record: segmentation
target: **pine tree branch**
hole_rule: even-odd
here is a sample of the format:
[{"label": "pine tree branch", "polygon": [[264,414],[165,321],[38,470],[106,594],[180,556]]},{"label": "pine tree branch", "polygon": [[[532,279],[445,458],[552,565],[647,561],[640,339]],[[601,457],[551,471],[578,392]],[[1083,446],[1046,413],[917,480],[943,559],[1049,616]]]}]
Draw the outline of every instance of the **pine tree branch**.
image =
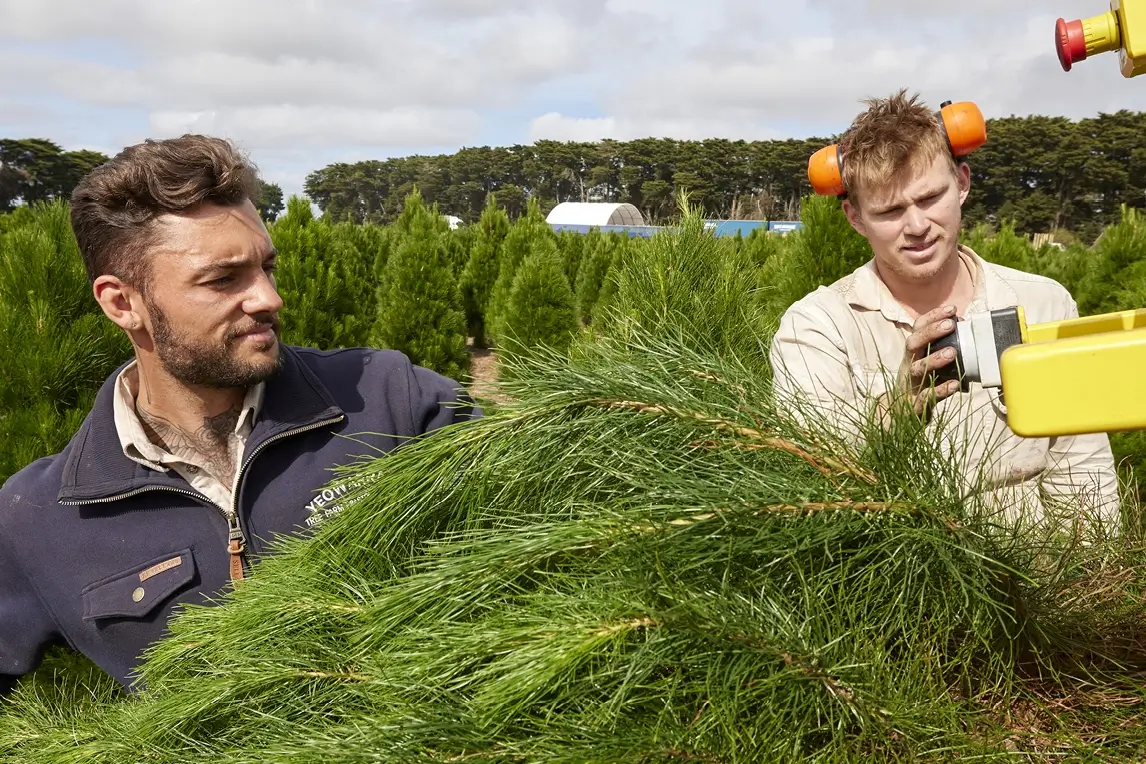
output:
[{"label": "pine tree branch", "polygon": [[[757,510],[751,514],[758,516],[777,513],[808,514],[837,511],[868,513],[893,513],[916,514],[920,512],[919,508],[905,502],[845,501],[835,502],[807,502],[799,504],[771,504]],[[706,520],[712,519],[729,510],[723,510],[716,512],[710,512],[692,516],[678,518],[668,521],[668,525],[684,526]]]},{"label": "pine tree branch", "polygon": [[[723,418],[707,416],[701,413],[684,411],[673,407],[626,400],[593,399],[588,402],[608,409],[629,410],[641,413],[673,416],[682,419],[690,419],[715,426],[719,430],[729,432],[735,435],[757,441],[755,444],[739,444],[738,447],[748,449],[767,449],[787,452],[802,459],[827,477],[833,477],[833,471],[851,476],[873,485],[878,483],[878,478],[869,471],[839,459],[814,455],[792,442],[778,437],[767,435],[759,430],[743,426]],[[719,447],[710,441],[713,447]]]},{"label": "pine tree branch", "polygon": [[326,672],[315,670],[306,671],[301,669],[296,675],[304,677],[322,679],[333,679],[367,683],[375,681],[374,677],[362,674],[347,672]]}]

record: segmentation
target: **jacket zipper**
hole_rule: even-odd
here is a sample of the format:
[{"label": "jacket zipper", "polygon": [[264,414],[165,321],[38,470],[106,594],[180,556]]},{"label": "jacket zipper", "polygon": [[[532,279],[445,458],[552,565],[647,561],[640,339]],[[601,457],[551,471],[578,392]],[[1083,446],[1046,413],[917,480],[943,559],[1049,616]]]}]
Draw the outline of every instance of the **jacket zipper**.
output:
[{"label": "jacket zipper", "polygon": [[243,462],[235,481],[230,514],[228,518],[229,528],[228,552],[230,561],[230,576],[232,580],[241,580],[245,577],[244,554],[247,544],[247,540],[239,522],[238,503],[242,478],[247,468],[258,453],[271,443],[304,432],[342,421],[346,415],[340,415],[337,417],[290,430],[267,439],[260,443]]},{"label": "jacket zipper", "polygon": [[290,430],[267,439],[258,445],[247,458],[242,465],[235,482],[230,513],[225,511],[207,497],[197,492],[166,486],[146,486],[109,497],[85,500],[62,500],[59,504],[71,506],[108,503],[128,498],[149,491],[169,491],[186,495],[202,500],[218,510],[228,522],[228,543],[227,547],[230,563],[230,576],[232,581],[244,579],[243,555],[246,550],[247,540],[239,521],[238,506],[239,489],[243,474],[254,458],[265,446],[284,438],[341,421],[346,418],[344,414],[340,416]]}]

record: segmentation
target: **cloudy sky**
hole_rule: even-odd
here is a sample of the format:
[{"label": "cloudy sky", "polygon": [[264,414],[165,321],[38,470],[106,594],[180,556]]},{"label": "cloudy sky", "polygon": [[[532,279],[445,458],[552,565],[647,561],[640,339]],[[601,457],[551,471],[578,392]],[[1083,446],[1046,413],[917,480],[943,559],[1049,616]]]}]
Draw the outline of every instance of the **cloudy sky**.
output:
[{"label": "cloudy sky", "polygon": [[976,100],[988,117],[1036,113],[1083,117],[1123,108],[1146,109],[1146,78],[1123,80],[1113,53],[1061,70],[1052,45],[1055,19],[1092,16],[1108,9],[1108,0],[964,0],[952,4],[917,0],[451,0],[0,0],[0,137],[47,137],[68,148],[91,148],[109,154],[144,138],[199,132],[229,136],[250,153],[267,178],[298,194],[307,173],[336,161],[455,151],[462,146],[524,144],[540,138],[584,140],[652,136],[760,139],[833,134],[847,126],[863,98],[907,87],[937,106],[943,100]]}]

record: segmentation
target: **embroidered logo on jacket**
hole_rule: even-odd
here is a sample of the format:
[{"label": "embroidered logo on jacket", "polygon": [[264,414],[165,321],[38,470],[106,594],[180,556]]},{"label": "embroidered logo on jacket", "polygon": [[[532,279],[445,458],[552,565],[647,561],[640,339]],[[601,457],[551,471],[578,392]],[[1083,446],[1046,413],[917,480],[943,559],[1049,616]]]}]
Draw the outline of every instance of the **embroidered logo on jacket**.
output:
[{"label": "embroidered logo on jacket", "polygon": [[341,483],[335,486],[323,487],[305,507],[309,515],[306,521],[306,525],[312,528],[361,500],[362,496],[357,496],[347,500],[342,500],[344,496],[365,483],[362,479],[348,483]]}]

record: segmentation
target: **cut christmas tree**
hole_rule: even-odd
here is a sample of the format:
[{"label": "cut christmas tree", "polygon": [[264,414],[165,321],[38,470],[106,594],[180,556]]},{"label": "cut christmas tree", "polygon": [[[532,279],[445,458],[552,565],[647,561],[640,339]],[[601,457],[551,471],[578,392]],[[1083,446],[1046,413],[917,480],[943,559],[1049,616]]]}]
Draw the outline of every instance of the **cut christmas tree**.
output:
[{"label": "cut christmas tree", "polygon": [[694,214],[680,231],[663,233],[619,262],[607,333],[580,337],[568,353],[513,358],[506,403],[481,420],[436,433],[383,458],[344,468],[351,505],[310,538],[289,540],[218,606],[183,613],[143,667],[141,692],[126,698],[96,675],[61,671],[59,684],[26,682],[0,720],[0,760],[39,763],[354,762],[658,762],[1125,761],[1141,758],[1146,741],[1146,625],[1140,538],[1090,536],[1077,507],[1062,507],[1042,523],[1014,524],[984,504],[965,501],[952,456],[937,450],[910,416],[869,432],[862,448],[836,438],[829,427],[799,428],[772,408],[767,360],[768,295],[758,293],[748,248],[719,246]]}]

